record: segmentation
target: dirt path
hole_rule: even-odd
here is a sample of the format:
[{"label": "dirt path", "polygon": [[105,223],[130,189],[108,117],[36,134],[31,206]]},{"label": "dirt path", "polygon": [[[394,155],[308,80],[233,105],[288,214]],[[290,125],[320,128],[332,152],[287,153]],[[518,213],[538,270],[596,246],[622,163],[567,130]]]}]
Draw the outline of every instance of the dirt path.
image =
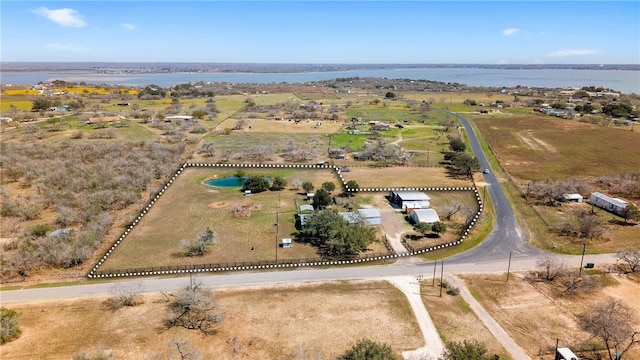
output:
[{"label": "dirt path", "polygon": [[531,359],[526,353],[511,337],[489,314],[475,298],[471,294],[469,290],[466,286],[463,281],[451,274],[446,274],[445,277],[448,282],[454,286],[460,289],[460,294],[474,312],[494,336],[503,346],[508,351],[512,358],[522,360]]},{"label": "dirt path", "polygon": [[401,220],[399,219],[395,210],[391,209],[384,209],[380,210],[382,223],[388,240],[391,246],[396,253],[405,253],[409,251],[403,246],[401,240],[402,234],[405,230],[403,228]]},{"label": "dirt path", "polygon": [[412,308],[416,319],[423,335],[425,342],[425,346],[415,350],[407,351],[402,352],[403,358],[407,360],[417,359],[424,360],[437,360],[444,350],[444,345],[430,316],[426,309],[422,299],[419,282],[416,278],[409,276],[402,276],[400,277],[394,277],[385,279],[403,292]]}]

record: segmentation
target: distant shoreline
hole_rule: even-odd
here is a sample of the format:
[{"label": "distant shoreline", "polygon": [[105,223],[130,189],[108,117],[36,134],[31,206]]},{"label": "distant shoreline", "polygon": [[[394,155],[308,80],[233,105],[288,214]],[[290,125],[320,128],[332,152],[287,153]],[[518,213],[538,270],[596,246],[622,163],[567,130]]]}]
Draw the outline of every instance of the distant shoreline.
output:
[{"label": "distant shoreline", "polygon": [[467,69],[532,70],[558,69],[575,70],[613,70],[640,71],[640,64],[282,64],[270,63],[266,64],[252,63],[149,63],[79,62],[75,63],[71,62],[60,63],[54,62],[1,62],[0,67],[0,72],[32,72],[45,71],[49,72],[88,71],[106,74],[149,74],[172,73],[295,73],[349,71],[358,70],[387,69]]}]

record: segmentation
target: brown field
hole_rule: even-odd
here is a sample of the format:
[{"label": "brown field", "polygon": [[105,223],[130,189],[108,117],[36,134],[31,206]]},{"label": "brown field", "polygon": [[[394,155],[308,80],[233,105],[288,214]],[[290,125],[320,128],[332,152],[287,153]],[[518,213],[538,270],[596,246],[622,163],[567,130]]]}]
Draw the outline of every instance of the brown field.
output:
[{"label": "brown field", "polygon": [[[297,123],[295,121],[266,119],[254,118],[256,119],[246,119],[246,125],[244,129],[240,130],[234,130],[234,132],[251,133],[277,133],[281,134],[298,133],[303,133],[322,134],[333,133],[339,130],[343,126],[344,121],[333,121],[327,120],[323,121],[303,120]],[[220,124],[216,129],[221,130],[227,128],[234,128],[238,120],[237,118],[228,118]],[[319,123],[322,125],[317,125]]]},{"label": "brown field", "polygon": [[640,152],[640,133],[627,130],[629,128],[605,127],[568,120],[533,115],[503,118],[499,117],[477,117],[473,119],[484,137],[491,146],[503,167],[513,176],[524,181],[540,181],[589,176],[635,172],[640,168],[640,156],[627,156],[623,154],[636,154]]},{"label": "brown field", "polygon": [[[523,274],[512,276],[507,284],[504,275],[467,275],[463,277],[472,294],[516,342],[532,357],[541,353],[546,355],[540,359],[553,359],[552,352],[558,338],[561,346],[566,346],[577,350],[579,345],[590,343],[590,335],[580,329],[575,316],[582,313],[595,301],[602,301],[608,296],[617,298],[633,308],[640,317],[640,309],[636,298],[640,291],[640,282],[635,278],[620,277],[613,275],[593,275],[603,277],[601,281],[604,285],[598,288],[572,295],[558,296],[555,288],[545,283],[530,283],[523,280]],[[636,346],[625,358],[634,359],[640,357],[640,347]]]},{"label": "brown field", "polygon": [[19,312],[22,335],[17,339],[1,347],[3,359],[69,359],[78,352],[95,353],[98,346],[109,351],[114,359],[138,359],[153,355],[166,357],[170,355],[169,342],[175,338],[187,339],[202,355],[204,359],[235,359],[230,339],[238,338],[243,349],[240,353],[242,359],[299,359],[300,350],[304,350],[309,354],[321,353],[328,357],[335,357],[351,347],[358,339],[367,338],[389,344],[399,356],[402,351],[415,349],[423,345],[423,339],[408,302],[401,292],[387,282],[342,282],[322,284],[296,285],[266,289],[228,290],[216,290],[216,298],[226,317],[217,334],[206,336],[198,332],[181,329],[165,329],[162,322],[167,316],[167,304],[159,293],[144,295],[144,304],[134,307],[128,307],[113,311],[106,308],[102,299],[64,300],[10,306]]},{"label": "brown field", "polygon": [[459,178],[455,178],[448,175],[446,169],[438,167],[395,167],[381,168],[359,167],[352,167],[349,172],[342,172],[345,181],[355,180],[361,188],[369,188],[382,187],[386,188],[399,187],[468,187],[474,185],[467,179]]}]

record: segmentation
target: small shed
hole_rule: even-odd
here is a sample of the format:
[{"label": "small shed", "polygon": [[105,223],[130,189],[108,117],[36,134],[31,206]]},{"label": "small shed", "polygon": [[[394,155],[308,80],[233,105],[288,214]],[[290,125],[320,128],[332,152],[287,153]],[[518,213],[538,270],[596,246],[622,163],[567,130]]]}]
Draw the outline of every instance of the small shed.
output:
[{"label": "small shed", "polygon": [[364,220],[366,225],[381,225],[381,215],[378,209],[372,208],[366,208],[364,209],[358,209],[358,211]]},{"label": "small shed", "polygon": [[566,347],[559,347],[561,348],[557,348],[555,358],[555,360],[579,360],[579,359],[573,352],[573,351]]},{"label": "small shed", "polygon": [[575,194],[564,194],[563,196],[566,202],[575,202],[582,203],[583,201],[583,196],[579,194]]},{"label": "small shed", "polygon": [[282,247],[285,248],[291,248],[292,244],[292,239],[290,238],[283,238],[282,241]]},{"label": "small shed", "polygon": [[307,200],[313,200],[313,199],[315,195],[315,193],[314,192],[310,192],[306,194]]},{"label": "small shed", "polygon": [[245,190],[244,193],[245,196],[247,196],[251,195],[251,190]]},{"label": "small shed", "polygon": [[410,216],[411,220],[415,223],[424,222],[422,223],[432,224],[440,221],[439,217],[437,213],[434,209],[415,209],[411,211]]},{"label": "small shed", "polygon": [[299,207],[299,211],[302,212],[310,212],[314,211],[313,205],[309,204],[304,204]]}]

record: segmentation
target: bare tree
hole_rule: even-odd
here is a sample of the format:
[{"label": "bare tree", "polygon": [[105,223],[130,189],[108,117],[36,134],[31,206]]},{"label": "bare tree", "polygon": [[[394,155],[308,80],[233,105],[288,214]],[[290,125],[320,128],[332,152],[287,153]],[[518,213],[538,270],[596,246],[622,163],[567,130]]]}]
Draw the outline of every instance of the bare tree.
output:
[{"label": "bare tree", "polygon": [[457,213],[462,210],[463,206],[464,206],[463,203],[457,200],[452,200],[452,201],[448,203],[443,207],[445,219],[447,220],[451,220],[451,217]]},{"label": "bare tree", "polygon": [[617,251],[617,259],[624,261],[628,266],[631,273],[635,272],[640,270],[640,249],[635,249],[631,250]]},{"label": "bare tree", "polygon": [[187,288],[179,292],[176,296],[175,300],[169,304],[169,317],[165,324],[169,327],[182,327],[192,330],[199,330],[206,334],[212,334],[216,333],[217,325],[223,321],[224,317],[218,305],[214,300],[212,291],[202,287],[198,284],[190,284]]},{"label": "bare tree", "polygon": [[559,262],[557,260],[549,258],[540,259],[536,262],[536,266],[540,269],[538,272],[538,276],[545,280],[550,282],[555,280],[555,279],[563,274],[564,270],[564,264]]},{"label": "bare tree", "polygon": [[210,247],[216,244],[218,240],[218,236],[217,233],[209,228],[205,228],[207,229],[200,231],[195,238],[190,240],[183,240],[181,244],[185,256],[199,256],[203,255],[208,251]]},{"label": "bare tree", "polygon": [[605,230],[602,222],[597,216],[597,215],[586,212],[582,212],[584,213],[579,214],[577,219],[578,221],[577,229],[578,237],[582,237],[587,238],[591,240],[599,237],[603,235]]},{"label": "bare tree", "polygon": [[140,299],[140,295],[141,283],[137,283],[133,284],[116,284],[112,287],[111,291],[113,296],[106,301],[106,303],[111,309],[116,310],[123,307],[128,306],[136,306],[142,303]]},{"label": "bare tree", "polygon": [[199,152],[207,157],[211,157],[214,155],[215,151],[215,147],[213,143],[209,142],[203,144]]},{"label": "bare tree", "polygon": [[[198,350],[192,345],[190,341],[184,338],[174,338],[169,342],[169,346],[171,354],[176,354],[178,359],[183,360],[198,360],[202,359],[202,357]],[[168,358],[173,360],[173,355]]]},{"label": "bare tree", "polygon": [[621,359],[625,353],[635,345],[640,344],[640,331],[636,329],[638,322],[635,312],[629,307],[617,299],[611,298],[605,301],[594,303],[586,312],[578,316],[579,322],[582,329],[604,342],[610,360],[617,359]]}]

